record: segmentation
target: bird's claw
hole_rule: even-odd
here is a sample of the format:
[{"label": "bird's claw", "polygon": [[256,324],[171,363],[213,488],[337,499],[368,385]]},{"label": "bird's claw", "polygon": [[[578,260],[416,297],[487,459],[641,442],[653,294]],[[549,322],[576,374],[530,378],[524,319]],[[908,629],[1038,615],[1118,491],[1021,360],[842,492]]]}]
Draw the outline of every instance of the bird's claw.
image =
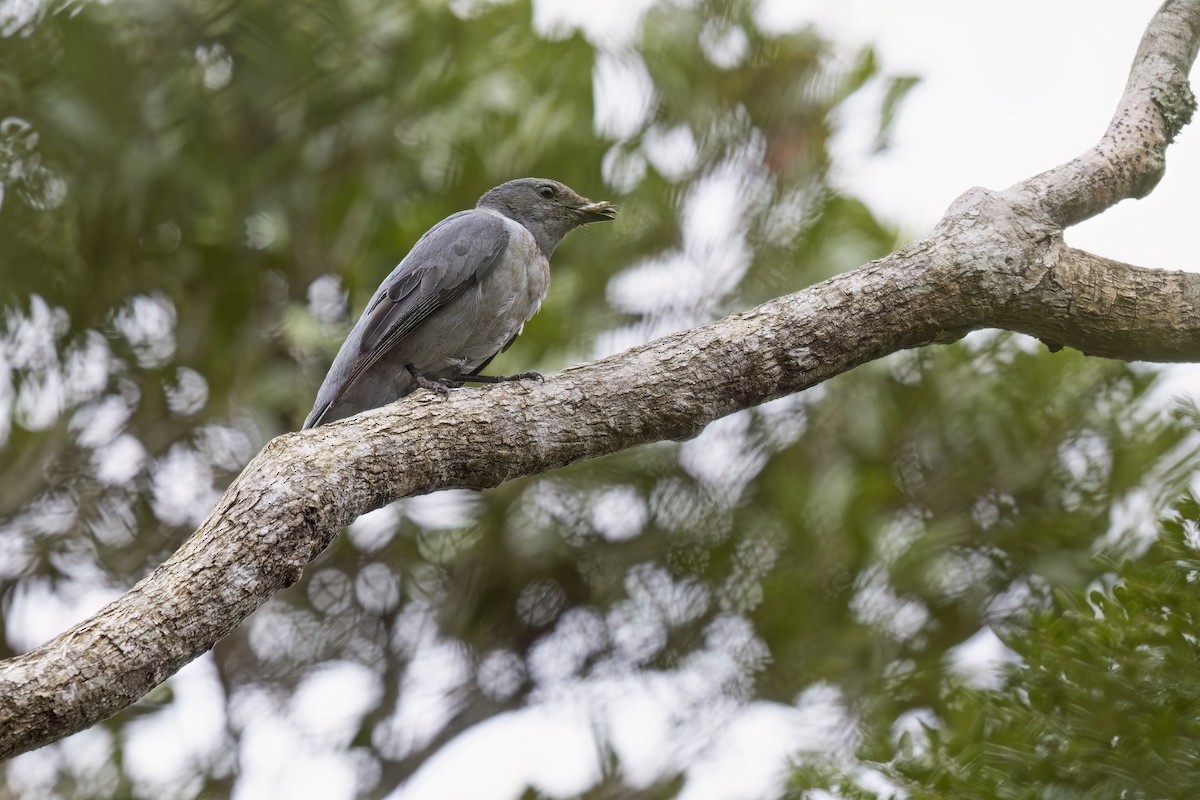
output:
[{"label": "bird's claw", "polygon": [[417,386],[435,393],[444,398],[449,395],[449,388],[445,383],[432,379],[426,377],[410,367],[408,370],[412,376]]}]

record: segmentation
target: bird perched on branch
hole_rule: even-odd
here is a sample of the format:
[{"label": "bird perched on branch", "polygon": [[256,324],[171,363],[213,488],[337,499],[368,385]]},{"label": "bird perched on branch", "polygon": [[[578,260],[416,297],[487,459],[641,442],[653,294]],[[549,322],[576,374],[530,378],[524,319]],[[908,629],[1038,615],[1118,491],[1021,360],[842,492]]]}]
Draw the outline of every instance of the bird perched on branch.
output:
[{"label": "bird perched on branch", "polygon": [[343,344],[321,386],[304,428],[310,428],[389,403],[421,386],[443,392],[467,382],[487,383],[538,376],[535,372],[512,376],[482,376],[478,372],[510,345],[539,307],[548,288],[549,258],[565,236],[579,225],[615,218],[617,208],[607,201],[592,202],[558,181],[526,177],[504,183],[483,194],[474,209],[450,215],[425,233],[378,289]]}]

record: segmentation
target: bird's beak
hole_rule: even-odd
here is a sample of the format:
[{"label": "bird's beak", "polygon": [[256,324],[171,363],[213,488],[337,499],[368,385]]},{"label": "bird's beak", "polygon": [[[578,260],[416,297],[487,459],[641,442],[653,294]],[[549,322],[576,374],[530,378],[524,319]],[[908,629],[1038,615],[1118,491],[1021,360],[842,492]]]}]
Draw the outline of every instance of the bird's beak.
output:
[{"label": "bird's beak", "polygon": [[573,210],[580,218],[580,224],[584,224],[601,221],[614,219],[617,214],[617,207],[608,201],[599,201],[597,202],[590,202],[584,205],[574,207]]}]

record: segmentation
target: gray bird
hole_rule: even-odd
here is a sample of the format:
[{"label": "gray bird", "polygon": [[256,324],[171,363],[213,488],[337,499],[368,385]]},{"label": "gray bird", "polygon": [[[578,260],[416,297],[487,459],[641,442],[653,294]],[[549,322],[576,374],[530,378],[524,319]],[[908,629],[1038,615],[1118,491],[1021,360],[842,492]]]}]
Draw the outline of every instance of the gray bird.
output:
[{"label": "gray bird", "polygon": [[483,194],[474,209],[450,215],[425,233],[377,290],[340,349],[317,394],[315,404],[303,427],[307,429],[389,403],[421,386],[442,392],[467,382],[486,383],[537,376],[535,372],[506,377],[478,375],[497,354],[508,348],[547,295],[550,256],[565,236],[579,225],[615,218],[616,208],[608,201],[592,202],[558,181],[528,177],[505,183]]}]

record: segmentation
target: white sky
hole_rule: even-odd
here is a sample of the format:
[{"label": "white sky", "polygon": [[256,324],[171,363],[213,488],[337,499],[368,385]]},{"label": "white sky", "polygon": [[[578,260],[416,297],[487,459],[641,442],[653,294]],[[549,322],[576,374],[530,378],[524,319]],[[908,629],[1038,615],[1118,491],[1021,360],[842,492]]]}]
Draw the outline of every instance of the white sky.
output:
[{"label": "white sky", "polygon": [[[924,82],[909,95],[896,127],[892,151],[879,158],[863,158],[867,136],[850,134],[840,142],[841,182],[886,216],[901,221],[916,235],[926,232],[955,197],[972,185],[1000,189],[1075,156],[1098,140],[1114,110],[1140,37],[1160,0],[1010,0],[1004,3],[976,3],[947,0],[907,0],[902,3],[866,0],[766,0],[766,19],[814,19],[839,42],[868,41],[875,42],[885,71],[920,74]],[[1127,202],[1067,232],[1070,244],[1138,265],[1195,270],[1200,266],[1192,234],[1197,206],[1195,183],[1200,173],[1200,129],[1193,123],[1168,152],[1168,174],[1149,198]]]}]

